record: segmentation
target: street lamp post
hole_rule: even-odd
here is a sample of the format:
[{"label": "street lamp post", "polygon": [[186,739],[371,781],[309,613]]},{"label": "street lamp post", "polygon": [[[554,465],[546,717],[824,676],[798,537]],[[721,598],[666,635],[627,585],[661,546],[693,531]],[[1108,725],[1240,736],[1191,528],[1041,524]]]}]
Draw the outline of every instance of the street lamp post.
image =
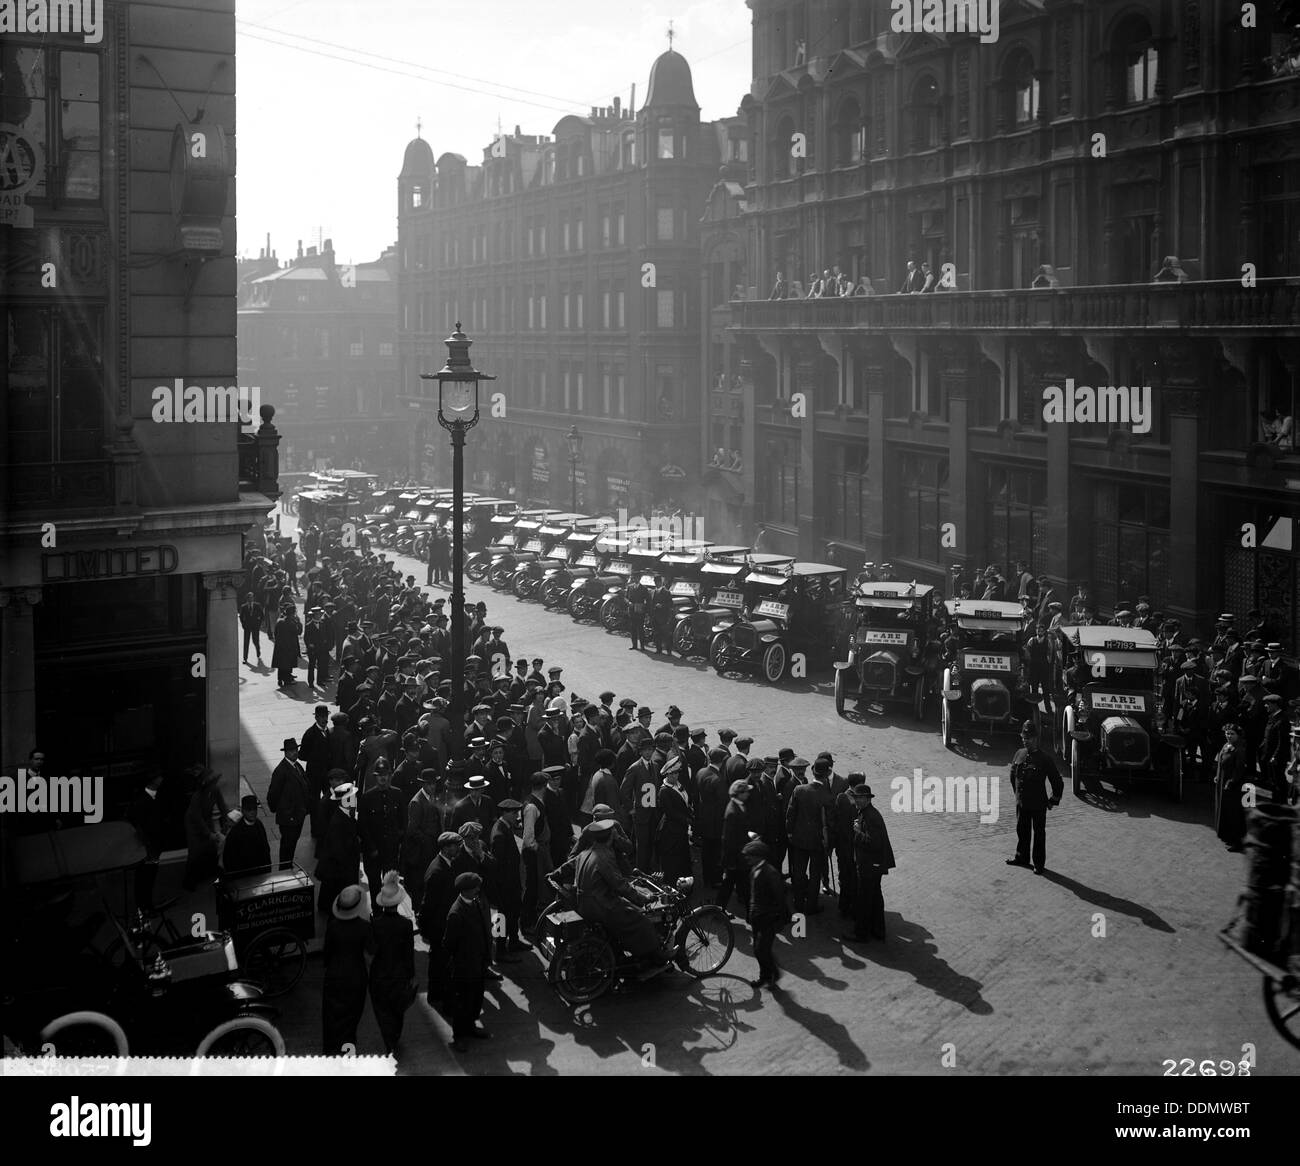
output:
[{"label": "street lamp post", "polygon": [[577,513],[577,468],[581,458],[582,436],[574,424],[568,432],[565,439],[569,450],[569,459],[571,468],[572,502],[571,511]]},{"label": "street lamp post", "polygon": [[452,557],[453,585],[451,597],[451,651],[450,752],[452,760],[462,761],[464,756],[466,631],[464,619],[463,489],[465,433],[479,421],[478,389],[480,380],[496,380],[495,376],[474,369],[469,356],[470,342],[457,321],[455,333],[446,340],[448,355],[446,365],[435,374],[421,374],[421,380],[438,380],[438,419],[441,426],[450,432],[452,449],[453,523]]}]

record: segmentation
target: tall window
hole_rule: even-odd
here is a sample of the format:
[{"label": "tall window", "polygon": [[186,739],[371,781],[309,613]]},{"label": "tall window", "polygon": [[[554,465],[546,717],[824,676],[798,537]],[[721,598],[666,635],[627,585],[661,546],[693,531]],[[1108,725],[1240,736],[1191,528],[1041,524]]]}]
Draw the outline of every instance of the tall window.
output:
[{"label": "tall window", "polygon": [[626,218],[624,206],[622,203],[615,204],[616,212],[616,239],[617,245],[621,246],[625,245],[626,239],[626,234],[625,230],[626,222]]},{"label": "tall window", "polygon": [[1159,66],[1159,54],[1154,44],[1149,25],[1142,19],[1127,24],[1120,37],[1123,78],[1123,100],[1126,105],[1140,104],[1154,100]]},{"label": "tall window", "polygon": [[656,239],[661,242],[672,241],[674,237],[674,221],[675,217],[673,207],[660,207],[657,212],[657,228]]},{"label": "tall window", "polygon": [[1169,553],[1170,502],[1168,487],[1150,487],[1124,482],[1092,480],[1092,577],[1094,593],[1102,607],[1112,609],[1120,602],[1132,604],[1140,593],[1149,596],[1153,609],[1162,608],[1168,601],[1171,567]]},{"label": "tall window", "polygon": [[856,543],[865,543],[866,521],[869,510],[868,450],[865,443],[850,444],[835,444],[830,447],[831,468],[828,479],[828,498],[826,532],[828,536]]},{"label": "tall window", "polygon": [[616,291],[617,322],[616,327],[620,330],[626,329],[626,314],[625,310],[626,302],[625,292],[621,286]]},{"label": "tall window", "polygon": [[[44,169],[28,192],[32,198],[54,197],[61,201],[98,202],[101,195],[101,141],[100,60],[99,53],[69,50],[53,50],[8,43],[0,49],[0,75],[3,79],[3,104],[0,108],[0,121],[18,125],[26,136],[38,144],[44,160]],[[35,159],[15,157],[4,161],[7,167],[17,167],[21,178],[27,178],[27,166]]]},{"label": "tall window", "polygon": [[913,149],[922,150],[934,148],[938,144],[939,88],[936,80],[929,75],[920,77],[913,88],[910,111]]},{"label": "tall window", "polygon": [[1007,79],[1011,102],[1011,116],[1009,120],[1017,127],[1032,124],[1038,118],[1040,93],[1039,80],[1034,76],[1033,62],[1028,52],[1019,49],[1010,59],[1007,68]]},{"label": "tall window", "polygon": [[659,127],[658,134],[658,147],[657,156],[661,159],[674,159],[674,132],[670,124]]},{"label": "tall window", "polygon": [[985,523],[986,543],[983,560],[1000,567],[1008,580],[1014,578],[1014,563],[1019,560],[1025,561],[1036,575],[1046,569],[1047,528],[1046,493],[1046,474],[1041,471],[990,466],[986,470],[987,480]]},{"label": "tall window", "polygon": [[903,491],[898,519],[898,544],[904,556],[936,564],[942,561],[941,537],[943,524],[948,521],[950,502],[948,485],[949,465],[947,458],[924,457],[919,455],[903,455],[901,459]]},{"label": "tall window", "polygon": [[670,290],[660,288],[657,292],[657,327],[662,328],[671,328],[675,326],[674,305],[674,293]]},{"label": "tall window", "polygon": [[782,439],[768,442],[766,472],[762,479],[766,485],[764,500],[764,521],[792,526],[798,522],[800,469],[800,447],[797,439]]},{"label": "tall window", "polygon": [[9,464],[98,460],[104,456],[104,412],[102,352],[102,313],[98,306],[79,302],[75,308],[9,306],[5,311],[4,360],[0,368],[0,416],[7,439],[3,452]]},{"label": "tall window", "polygon": [[841,103],[833,130],[834,138],[834,166],[845,166],[857,164],[863,159],[863,130],[860,106],[855,98],[849,97]]}]

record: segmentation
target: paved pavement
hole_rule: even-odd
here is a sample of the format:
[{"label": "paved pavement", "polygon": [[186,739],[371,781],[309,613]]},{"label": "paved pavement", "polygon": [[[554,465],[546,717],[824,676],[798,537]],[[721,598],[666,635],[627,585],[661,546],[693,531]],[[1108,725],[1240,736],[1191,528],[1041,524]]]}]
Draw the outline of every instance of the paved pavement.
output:
[{"label": "paved pavement", "polygon": [[[825,684],[721,679],[702,664],[629,652],[627,640],[470,583],[466,598],[485,601],[515,653],[563,665],[570,691],[591,698],[607,687],[661,710],[676,702],[690,725],[748,730],[760,757],[788,744],[807,757],[828,748],[840,773],[863,769],[887,821],[898,867],[884,883],[888,942],[853,946],[840,943],[841,921],[833,910],[808,920],[806,937],[781,939],[776,950],[787,990],[777,996],[748,987],[757,969],[744,925],[724,975],[702,982],[671,974],[571,1013],[546,985],[539,961],[529,953],[489,995],[484,1020],[495,1035],[461,1056],[448,1049],[449,1025],[420,1000],[409,1014],[398,1070],[404,1073],[603,1073],[764,1074],[781,1073],[1162,1074],[1166,1057],[1240,1061],[1244,1044],[1256,1046],[1256,1075],[1296,1072],[1300,1056],[1273,1031],[1264,1012],[1259,975],[1221,946],[1214,933],[1228,921],[1244,876],[1243,857],[1226,853],[1210,827],[1208,787],[1194,785],[1181,806],[1155,793],[1070,795],[1049,815],[1047,875],[1003,865],[1014,849],[1013,799],[1006,777],[1012,743],[962,745],[960,754],[943,750],[935,722],[917,725],[906,711],[837,717]],[[247,781],[263,796],[285,735],[301,736],[322,693],[301,682],[290,692],[277,690],[270,668],[244,667],[241,678],[242,764]],[[891,781],[918,768],[928,775],[984,777],[998,785],[998,821],[982,823],[978,813],[901,813],[890,809]],[[314,957],[302,982],[283,1002],[282,1028],[292,1052],[320,1051],[319,957]],[[362,1054],[382,1051],[369,1010],[359,1037]],[[303,838],[297,861],[312,870],[309,838]],[[403,574],[419,566],[402,558]],[[425,955],[416,965],[423,984]]]}]

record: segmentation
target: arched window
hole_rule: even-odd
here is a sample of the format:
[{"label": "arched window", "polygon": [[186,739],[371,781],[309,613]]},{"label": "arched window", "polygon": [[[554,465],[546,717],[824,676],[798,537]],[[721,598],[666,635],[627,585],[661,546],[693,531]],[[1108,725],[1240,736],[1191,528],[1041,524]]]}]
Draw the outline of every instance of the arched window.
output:
[{"label": "arched window", "polygon": [[1117,33],[1117,47],[1120,67],[1122,71],[1122,90],[1123,104],[1129,106],[1154,101],[1159,69],[1159,54],[1153,39],[1150,26],[1146,20],[1140,18],[1127,22]]},{"label": "arched window", "polygon": [[934,148],[938,143],[939,89],[937,81],[929,74],[918,79],[913,87],[910,107],[913,149],[921,150]]},{"label": "arched window", "polygon": [[1019,49],[1010,55],[1007,61],[1004,74],[1007,96],[1010,103],[1008,123],[1016,127],[1023,127],[1036,122],[1039,113],[1040,85],[1034,73],[1032,56],[1025,50]]},{"label": "arched window", "polygon": [[833,129],[833,166],[854,165],[861,162],[863,155],[863,140],[864,136],[861,112],[857,99],[851,96],[844,99],[839,107]]}]

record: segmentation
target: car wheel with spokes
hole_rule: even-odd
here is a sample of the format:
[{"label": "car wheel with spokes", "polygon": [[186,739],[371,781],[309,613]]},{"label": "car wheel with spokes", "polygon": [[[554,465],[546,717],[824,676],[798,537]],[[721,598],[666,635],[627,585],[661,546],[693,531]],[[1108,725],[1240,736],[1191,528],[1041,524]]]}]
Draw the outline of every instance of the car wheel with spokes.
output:
[{"label": "car wheel with spokes", "polygon": [[778,641],[769,645],[764,652],[762,662],[764,675],[769,683],[779,683],[785,674],[787,662],[787,652],[783,643]]},{"label": "car wheel with spokes", "polygon": [[284,1056],[285,1045],[282,1035],[269,1021],[257,1016],[238,1016],[215,1027],[205,1035],[196,1050],[195,1057],[259,1057]]}]

